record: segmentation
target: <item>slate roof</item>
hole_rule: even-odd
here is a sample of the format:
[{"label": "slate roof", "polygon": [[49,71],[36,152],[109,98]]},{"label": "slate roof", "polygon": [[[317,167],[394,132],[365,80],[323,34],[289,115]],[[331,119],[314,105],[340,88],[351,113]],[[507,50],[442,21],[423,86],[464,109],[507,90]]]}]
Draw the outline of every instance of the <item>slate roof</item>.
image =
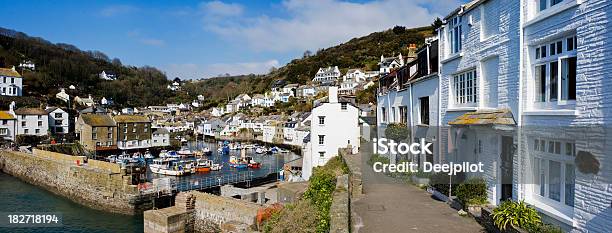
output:
[{"label": "slate roof", "polygon": [[16,115],[47,115],[47,113],[44,109],[36,108],[20,108],[14,111]]},{"label": "slate roof", "polygon": [[141,115],[118,115],[113,117],[116,122],[123,123],[134,123],[151,122],[149,118],[145,116]]},{"label": "slate roof", "polygon": [[82,118],[84,123],[91,126],[116,126],[116,122],[113,119],[113,118],[108,115],[96,114],[82,114],[80,117]]},{"label": "slate roof", "polygon": [[449,122],[448,125],[517,125],[513,117],[512,112],[508,109],[499,109],[497,110],[484,110],[466,113]]},{"label": "slate roof", "polygon": [[22,77],[18,72],[10,68],[0,68],[0,76],[15,77]]},{"label": "slate roof", "polygon": [[153,134],[169,134],[169,131],[165,128],[153,128]]}]

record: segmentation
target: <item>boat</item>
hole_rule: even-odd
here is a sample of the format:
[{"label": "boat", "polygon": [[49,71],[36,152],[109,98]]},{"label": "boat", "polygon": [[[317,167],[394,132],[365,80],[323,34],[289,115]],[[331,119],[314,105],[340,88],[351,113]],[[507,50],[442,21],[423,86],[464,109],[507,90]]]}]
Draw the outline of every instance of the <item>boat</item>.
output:
[{"label": "boat", "polygon": [[149,166],[150,170],[154,173],[158,174],[176,176],[182,176],[187,174],[184,170],[182,165],[174,158],[167,158],[165,159],[159,158],[157,159],[153,159],[152,163]]},{"label": "boat", "polygon": [[186,174],[195,173],[196,171],[196,165],[195,161],[191,160],[182,160],[178,162],[183,166],[183,170],[184,170]]},{"label": "boat", "polygon": [[251,144],[245,144],[247,145],[243,145],[242,148],[245,149],[255,149],[255,145]]},{"label": "boat", "polygon": [[182,149],[176,152],[176,153],[182,157],[188,157],[193,156],[194,153],[189,148],[183,147],[184,148],[180,148]]},{"label": "boat", "polygon": [[276,147],[272,147],[269,151],[272,153],[274,153],[274,154],[279,152],[279,148],[275,146]]},{"label": "boat", "polygon": [[230,145],[229,143],[229,149],[232,150],[237,150],[241,149],[241,148],[240,144],[235,143],[231,143]]},{"label": "boat", "polygon": [[255,152],[258,154],[262,154],[266,153],[266,152],[265,148],[261,147],[257,147],[259,148],[256,148]]},{"label": "boat", "polygon": [[203,159],[196,159],[195,171],[198,172],[207,172],[211,171],[212,163],[212,161],[211,160]]},{"label": "boat", "polygon": [[247,168],[248,166],[248,164],[244,161],[241,159],[239,159],[235,156],[231,156],[229,162],[230,167],[237,168]]},{"label": "boat", "polygon": [[144,155],[144,159],[146,160],[150,160],[154,159],[154,156],[147,150]]},{"label": "boat", "polygon": [[222,164],[212,163],[211,167],[209,168],[213,171],[217,171],[221,170],[223,166]]},{"label": "boat", "polygon": [[248,167],[253,168],[259,168],[261,167],[261,163],[255,161],[252,157],[248,156],[246,157],[245,157],[244,161],[246,162]]}]

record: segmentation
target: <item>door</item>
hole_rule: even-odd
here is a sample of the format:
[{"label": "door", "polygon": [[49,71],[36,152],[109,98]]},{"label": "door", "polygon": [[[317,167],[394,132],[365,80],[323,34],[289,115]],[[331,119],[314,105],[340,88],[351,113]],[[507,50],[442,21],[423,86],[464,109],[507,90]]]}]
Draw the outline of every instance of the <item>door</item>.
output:
[{"label": "door", "polygon": [[506,200],[508,199],[512,199],[512,194],[513,172],[513,138],[508,136],[502,136],[501,147],[501,167],[500,165],[501,173],[501,196],[500,201]]}]

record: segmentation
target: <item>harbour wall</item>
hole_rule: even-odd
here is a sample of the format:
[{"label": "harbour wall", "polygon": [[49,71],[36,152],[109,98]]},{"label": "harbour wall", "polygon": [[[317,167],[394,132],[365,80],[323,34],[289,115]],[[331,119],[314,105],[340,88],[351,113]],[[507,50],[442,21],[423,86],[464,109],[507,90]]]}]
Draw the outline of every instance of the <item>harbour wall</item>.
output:
[{"label": "harbour wall", "polygon": [[143,211],[152,208],[152,195],[140,195],[137,185],[130,185],[131,177],[125,174],[117,164],[87,159],[83,156],[74,156],[41,150],[34,149],[32,154],[12,151],[0,151],[0,169],[5,173],[11,175],[31,184],[39,186],[59,195],[78,203],[92,208],[110,212],[132,215]]}]

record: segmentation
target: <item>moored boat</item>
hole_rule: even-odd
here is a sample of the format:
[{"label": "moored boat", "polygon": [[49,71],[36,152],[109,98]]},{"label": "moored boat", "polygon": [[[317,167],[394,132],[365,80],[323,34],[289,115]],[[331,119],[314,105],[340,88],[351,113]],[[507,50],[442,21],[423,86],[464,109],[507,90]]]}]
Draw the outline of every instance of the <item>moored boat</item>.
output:
[{"label": "moored boat", "polygon": [[212,162],[211,160],[203,159],[196,159],[195,171],[198,172],[207,172],[211,171]]},{"label": "moored boat", "polygon": [[184,171],[183,167],[176,159],[172,158],[168,158],[164,159],[163,158],[159,158],[157,159],[153,159],[152,163],[149,166],[150,170],[154,173],[158,174],[176,176],[182,176],[186,174],[185,169]]}]

